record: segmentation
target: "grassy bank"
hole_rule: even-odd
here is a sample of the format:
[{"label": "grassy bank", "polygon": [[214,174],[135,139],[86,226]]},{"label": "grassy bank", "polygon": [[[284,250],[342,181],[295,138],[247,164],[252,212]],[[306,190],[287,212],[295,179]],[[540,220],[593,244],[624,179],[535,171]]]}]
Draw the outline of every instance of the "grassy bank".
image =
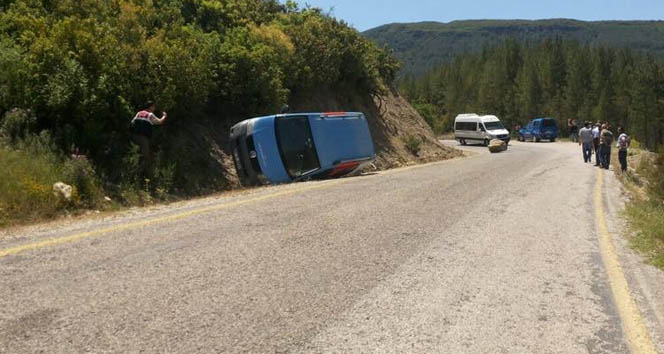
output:
[{"label": "grassy bank", "polygon": [[[630,194],[630,201],[626,204],[625,215],[632,230],[630,242],[633,248],[639,251],[654,265],[664,270],[664,178],[664,150],[658,155],[633,148],[628,159],[629,163],[633,167],[626,173],[617,172]],[[615,163],[619,166],[617,159]]]},{"label": "grassy bank", "polygon": [[[111,206],[105,201],[100,181],[93,167],[85,157],[72,158],[59,153],[52,145],[50,137],[46,134],[31,136],[9,144],[5,141],[0,140],[0,200],[0,227],[20,223],[49,218],[68,213],[74,213],[79,210],[88,209],[98,209]],[[64,183],[71,187],[71,195],[66,197],[55,192],[53,185],[59,182]]]}]

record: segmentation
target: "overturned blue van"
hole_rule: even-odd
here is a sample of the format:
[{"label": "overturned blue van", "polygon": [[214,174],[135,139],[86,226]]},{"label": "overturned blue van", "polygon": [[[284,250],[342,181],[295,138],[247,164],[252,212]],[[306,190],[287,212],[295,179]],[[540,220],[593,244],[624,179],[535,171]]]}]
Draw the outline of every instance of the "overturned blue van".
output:
[{"label": "overturned blue van", "polygon": [[230,137],[231,148],[237,173],[243,185],[279,184],[304,180],[340,177],[354,173],[373,161],[376,157],[373,142],[366,117],[361,113],[339,112],[329,113],[303,113],[275,115],[250,119],[240,122],[231,128]]}]

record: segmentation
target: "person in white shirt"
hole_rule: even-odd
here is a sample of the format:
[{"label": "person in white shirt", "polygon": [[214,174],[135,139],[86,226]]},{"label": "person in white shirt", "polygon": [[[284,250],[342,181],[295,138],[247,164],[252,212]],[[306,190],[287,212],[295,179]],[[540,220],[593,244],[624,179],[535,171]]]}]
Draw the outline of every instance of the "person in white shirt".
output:
[{"label": "person in white shirt", "polygon": [[600,127],[600,123],[598,123],[593,127],[592,132],[593,142],[593,146],[596,158],[596,162],[595,166],[600,166],[600,155],[599,151],[600,143],[600,136],[601,132]]},{"label": "person in white shirt", "polygon": [[624,174],[626,172],[628,167],[627,162],[628,149],[630,145],[631,141],[630,137],[626,134],[623,127],[619,125],[618,130],[619,136],[617,140],[617,147],[619,151],[619,159],[621,166],[621,170]]},{"label": "person in white shirt", "polygon": [[583,127],[579,132],[579,139],[578,143],[582,146],[584,161],[586,163],[592,163],[593,140],[593,136],[591,128],[591,122],[586,122]]}]

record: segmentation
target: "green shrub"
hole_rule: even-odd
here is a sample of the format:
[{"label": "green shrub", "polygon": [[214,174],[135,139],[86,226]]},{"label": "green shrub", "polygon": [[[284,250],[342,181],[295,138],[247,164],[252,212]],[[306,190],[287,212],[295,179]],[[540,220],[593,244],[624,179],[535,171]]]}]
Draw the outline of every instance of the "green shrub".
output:
[{"label": "green shrub", "polygon": [[14,109],[4,114],[3,118],[0,122],[0,136],[7,138],[12,142],[14,142],[27,136],[35,129],[36,123],[36,117],[31,110]]},{"label": "green shrub", "polygon": [[422,141],[421,139],[415,136],[409,135],[404,138],[404,142],[405,146],[413,155],[418,156],[421,149]]},{"label": "green shrub", "polygon": [[93,167],[87,158],[83,157],[68,159],[63,165],[61,174],[63,183],[71,185],[77,189],[79,207],[94,208],[99,206],[104,196],[99,179]]}]

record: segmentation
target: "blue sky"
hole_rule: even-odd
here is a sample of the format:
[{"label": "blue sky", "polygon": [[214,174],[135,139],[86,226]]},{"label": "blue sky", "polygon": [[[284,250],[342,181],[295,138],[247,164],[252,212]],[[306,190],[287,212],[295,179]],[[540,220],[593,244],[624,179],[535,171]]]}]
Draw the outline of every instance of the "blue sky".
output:
[{"label": "blue sky", "polygon": [[363,31],[380,25],[395,22],[439,21],[444,22],[468,19],[524,19],[569,18],[584,20],[656,20],[664,18],[664,0],[517,0],[352,0],[308,0],[297,2],[301,5],[307,4],[327,10],[331,9],[334,16],[346,21],[359,30]]}]

